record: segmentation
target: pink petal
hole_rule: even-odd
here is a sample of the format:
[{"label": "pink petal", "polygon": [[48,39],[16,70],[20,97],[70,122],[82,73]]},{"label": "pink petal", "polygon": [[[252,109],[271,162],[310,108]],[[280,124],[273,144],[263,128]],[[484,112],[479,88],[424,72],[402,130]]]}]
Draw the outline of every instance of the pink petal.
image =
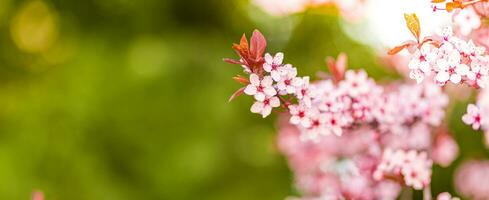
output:
[{"label": "pink petal", "polygon": [[273,63],[278,65],[282,64],[284,56],[284,54],[280,52],[276,54],[273,60]]},{"label": "pink petal", "polygon": [[264,93],[269,96],[275,96],[277,93],[278,92],[274,89],[276,88],[271,87],[267,87],[264,89]]},{"label": "pink petal", "polygon": [[264,87],[268,87],[272,85],[273,83],[273,81],[271,77],[270,76],[267,76],[263,77],[263,78],[261,82],[261,85]]},{"label": "pink petal", "polygon": [[268,63],[270,64],[273,63],[274,59],[269,53],[266,53],[264,57],[264,58],[267,64]]},{"label": "pink petal", "polygon": [[265,94],[261,92],[259,92],[254,95],[254,96],[257,101],[263,102],[265,99]]},{"label": "pink petal", "polygon": [[264,106],[262,111],[261,113],[263,118],[264,118],[271,114],[272,108],[271,106]]},{"label": "pink petal", "polygon": [[244,91],[245,94],[250,95],[255,95],[257,91],[257,88],[256,87],[252,85],[248,85],[248,87],[247,85]]},{"label": "pink petal", "polygon": [[253,113],[261,113],[262,109],[263,111],[263,105],[265,105],[261,102],[255,102],[252,106],[250,110]]},{"label": "pink petal", "polygon": [[270,103],[269,101],[271,107],[279,107],[280,105],[280,101],[278,97],[273,97],[269,99]]},{"label": "pink petal", "polygon": [[260,80],[258,75],[256,74],[251,74],[250,77],[250,83],[255,86],[259,86],[260,84]]}]

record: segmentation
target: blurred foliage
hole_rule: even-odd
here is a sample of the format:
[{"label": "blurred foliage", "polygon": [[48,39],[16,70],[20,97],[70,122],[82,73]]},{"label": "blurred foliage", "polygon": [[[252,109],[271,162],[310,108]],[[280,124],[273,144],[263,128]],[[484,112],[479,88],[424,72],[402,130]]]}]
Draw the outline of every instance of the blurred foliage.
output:
[{"label": "blurred foliage", "polygon": [[[32,0],[26,1],[0,0],[0,180],[0,199],[27,199],[34,189],[44,190],[47,200],[126,199],[280,199],[295,193],[291,174],[274,144],[275,130],[273,117],[265,120],[248,112],[251,99],[242,98],[227,104],[228,96],[239,87],[229,78],[242,69],[223,63],[221,57],[235,57],[230,47],[244,32],[249,33],[255,28],[262,30],[269,39],[269,51],[285,51],[287,61],[299,67],[301,74],[314,76],[316,71],[325,69],[324,56],[335,56],[340,52],[348,52],[352,68],[364,68],[376,78],[396,78],[395,74],[383,68],[371,49],[350,39],[341,31],[339,19],[329,11],[313,10],[303,14],[280,18],[270,17],[243,1],[195,0],[146,0],[142,1],[120,0],[88,1],[48,0]],[[458,121],[464,110],[464,105],[456,107],[452,121],[465,158],[488,156],[483,149],[479,135],[472,133]],[[454,169],[437,169],[434,180],[444,188],[432,188],[437,192],[452,188],[450,176]]]}]

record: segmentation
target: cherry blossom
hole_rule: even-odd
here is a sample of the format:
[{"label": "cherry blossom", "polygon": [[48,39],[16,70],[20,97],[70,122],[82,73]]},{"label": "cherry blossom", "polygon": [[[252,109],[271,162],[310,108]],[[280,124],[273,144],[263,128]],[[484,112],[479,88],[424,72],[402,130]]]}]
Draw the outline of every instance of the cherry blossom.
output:
[{"label": "cherry blossom", "polygon": [[280,80],[281,76],[280,68],[282,68],[282,64],[284,56],[283,53],[278,52],[275,56],[272,57],[269,53],[266,53],[264,59],[265,59],[265,63],[263,65],[264,70],[269,73],[273,79],[273,80],[278,81]]},{"label": "cherry blossom", "polygon": [[263,117],[264,118],[268,116],[271,113],[272,109],[280,106],[280,101],[278,97],[272,96],[274,97],[264,97],[266,98],[262,101],[257,101],[252,105],[251,110],[252,113],[258,113],[262,115]]},{"label": "cherry blossom", "polygon": [[453,20],[455,24],[460,31],[461,34],[465,36],[469,35],[472,31],[473,30],[479,28],[481,24],[481,19],[473,9],[469,7],[469,8],[458,11],[458,13],[454,14]]},{"label": "cherry blossom", "polygon": [[309,109],[308,109],[303,105],[291,105],[288,107],[292,116],[290,118],[290,123],[296,125],[300,124],[302,126],[306,128],[310,127],[311,126],[311,122],[310,118]]},{"label": "cherry blossom", "polygon": [[297,75],[297,69],[292,67],[290,66],[292,65],[286,65],[281,69],[279,81],[277,83],[277,88],[279,92],[279,94],[283,95],[286,94],[294,94],[296,93],[296,89],[302,85],[303,81],[300,77],[296,77]]},{"label": "cherry blossom", "polygon": [[469,104],[467,108],[467,112],[462,118],[463,122],[468,125],[471,125],[474,130],[478,130],[481,126],[482,121],[481,114],[479,109],[476,105],[472,104]]},{"label": "cherry blossom", "polygon": [[259,76],[255,74],[251,74],[250,77],[250,84],[245,88],[244,92],[248,95],[252,95],[258,101],[264,101],[267,95],[268,96],[275,96],[277,93],[274,87],[272,86],[273,82],[272,78],[270,76],[266,76],[264,77],[260,80]]}]

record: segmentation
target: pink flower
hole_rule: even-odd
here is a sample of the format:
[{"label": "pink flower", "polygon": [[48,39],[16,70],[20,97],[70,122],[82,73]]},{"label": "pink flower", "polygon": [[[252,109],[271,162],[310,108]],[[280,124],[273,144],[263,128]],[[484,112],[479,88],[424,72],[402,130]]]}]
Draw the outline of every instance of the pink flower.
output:
[{"label": "pink flower", "polygon": [[264,62],[263,67],[265,71],[270,73],[271,77],[276,81],[279,81],[281,77],[280,76],[280,70],[283,60],[284,56],[283,53],[279,52],[273,57],[268,53],[266,53],[264,58],[265,60],[265,64]]},{"label": "pink flower", "polygon": [[478,86],[476,87],[484,88],[486,85],[488,81],[489,71],[487,64],[489,62],[485,62],[482,60],[476,60],[471,63],[471,69],[468,73],[467,75],[468,79],[474,82],[473,85]]},{"label": "pink flower", "polygon": [[472,125],[472,127],[474,130],[478,130],[481,126],[482,121],[481,114],[479,109],[476,105],[472,104],[469,104],[467,108],[467,112],[462,118],[463,122],[468,125]]},{"label": "pink flower", "polygon": [[338,136],[341,136],[343,132],[342,129],[342,125],[343,127],[346,123],[346,122],[340,115],[336,114],[325,114],[327,115],[323,116],[325,121],[325,125],[329,131],[330,132]]},{"label": "pink flower", "polygon": [[312,103],[312,98],[316,95],[310,86],[309,81],[309,77],[307,76],[302,78],[302,84],[298,87],[296,89],[296,95],[297,99],[301,100],[307,107],[311,107]]},{"label": "pink flower", "polygon": [[290,123],[296,125],[300,124],[302,126],[307,128],[311,126],[311,121],[309,117],[310,114],[308,110],[305,106],[301,105],[290,105],[289,108],[290,114],[292,115],[290,119]]},{"label": "pink flower", "polygon": [[431,67],[432,63],[436,58],[436,52],[431,51],[431,46],[427,45],[423,45],[422,48],[416,51],[413,58],[409,63],[408,68],[412,70],[421,70],[423,73],[428,74],[431,72]]},{"label": "pink flower", "polygon": [[268,97],[268,96],[262,101],[257,101],[252,105],[251,110],[252,113],[256,113],[261,114],[264,119],[266,117],[271,113],[272,109],[272,108],[279,107],[280,105],[280,101],[278,97],[272,96],[274,97]]},{"label": "pink flower", "polygon": [[466,36],[470,34],[473,30],[479,28],[481,25],[481,20],[480,18],[474,10],[469,7],[468,8],[459,10],[455,15],[454,14],[453,20],[455,24],[458,28],[461,34]]},{"label": "pink flower", "polygon": [[256,100],[259,101],[264,101],[266,96],[275,96],[277,93],[274,87],[272,86],[273,82],[272,78],[270,76],[266,76],[262,79],[260,80],[259,76],[255,74],[251,74],[250,77],[250,84],[245,88],[244,93],[249,95],[253,95]]},{"label": "pink flower", "polygon": [[301,78],[297,77],[297,69],[292,67],[290,66],[292,65],[285,65],[281,70],[281,76],[277,82],[277,89],[279,90],[279,94],[283,95],[284,94],[292,94],[296,93],[296,88],[301,86],[303,84],[303,80]]},{"label": "pink flower", "polygon": [[371,81],[368,77],[365,71],[361,70],[357,72],[356,72],[352,70],[348,70],[345,75],[345,80],[341,82],[340,83],[340,87],[348,94],[352,97],[356,97],[360,95],[367,94],[371,87],[370,81]]}]

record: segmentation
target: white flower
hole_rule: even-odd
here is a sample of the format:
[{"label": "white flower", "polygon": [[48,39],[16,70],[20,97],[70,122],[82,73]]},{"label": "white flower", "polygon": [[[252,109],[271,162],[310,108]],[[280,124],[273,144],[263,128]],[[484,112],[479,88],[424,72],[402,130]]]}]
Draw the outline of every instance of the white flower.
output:
[{"label": "white flower", "polygon": [[259,77],[259,76],[255,74],[251,74],[250,77],[250,84],[245,88],[244,93],[248,95],[253,95],[256,100],[259,101],[264,101],[266,96],[275,96],[277,93],[274,87],[272,86],[273,82],[272,78],[269,76],[265,76],[261,81]]},{"label": "white flower", "polygon": [[266,53],[265,56],[265,62],[263,65],[263,69],[267,72],[269,72],[274,81],[279,81],[281,77],[280,76],[280,70],[283,60],[284,56],[283,53],[278,52],[273,58],[269,53]]},{"label": "white flower", "polygon": [[267,97],[262,101],[257,101],[252,105],[251,110],[252,113],[257,113],[261,114],[264,119],[266,117],[271,113],[272,109],[272,108],[279,107],[280,105],[280,101],[278,97],[274,96],[272,97]]}]

